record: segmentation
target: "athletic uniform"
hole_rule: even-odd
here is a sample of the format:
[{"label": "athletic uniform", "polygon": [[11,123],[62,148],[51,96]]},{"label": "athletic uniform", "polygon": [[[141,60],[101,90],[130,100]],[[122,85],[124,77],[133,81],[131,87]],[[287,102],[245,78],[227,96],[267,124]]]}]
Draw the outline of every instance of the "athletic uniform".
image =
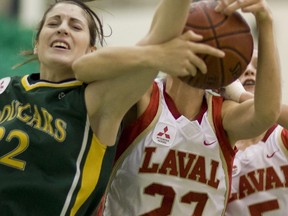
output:
[{"label": "athletic uniform", "polygon": [[249,216],[247,215],[256,216],[262,215],[269,216],[288,216],[288,134],[287,130],[279,126],[270,129],[266,134],[263,140],[256,144],[248,147],[243,151],[239,150],[236,154],[233,169],[232,187],[231,189],[232,193],[229,202],[226,215]]},{"label": "athletic uniform", "polygon": [[201,111],[195,120],[191,121],[180,114],[171,98],[165,93],[163,81],[157,80],[154,84],[150,104],[142,116],[132,125],[124,130],[119,140],[116,157],[117,161],[112,172],[112,176],[107,189],[107,195],[98,210],[98,215],[104,214],[113,216],[120,215],[130,216],[143,215],[177,215],[195,215],[223,215],[229,196],[230,175],[232,171],[232,159],[235,154],[228,141],[222,126],[220,113],[222,98],[209,95],[203,104]]},{"label": "athletic uniform", "polygon": [[109,171],[113,153],[112,149],[101,144],[90,128],[84,101],[84,93],[85,87],[81,82],[74,80],[69,80],[59,83],[53,83],[39,80],[39,74],[34,74],[29,76],[0,79],[0,215],[31,216],[47,215],[51,216],[62,215],[90,215],[96,203],[100,200],[108,180]]}]

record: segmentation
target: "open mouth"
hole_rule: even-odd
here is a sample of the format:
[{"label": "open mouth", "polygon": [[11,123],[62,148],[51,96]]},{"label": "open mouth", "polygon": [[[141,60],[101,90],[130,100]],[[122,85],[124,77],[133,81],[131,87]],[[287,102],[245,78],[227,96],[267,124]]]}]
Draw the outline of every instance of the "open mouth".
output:
[{"label": "open mouth", "polygon": [[52,43],[51,47],[54,48],[68,50],[70,50],[70,47],[68,43],[61,41],[56,41]]},{"label": "open mouth", "polygon": [[256,82],[254,81],[256,80],[248,79],[243,83],[243,86],[248,86],[255,85]]}]

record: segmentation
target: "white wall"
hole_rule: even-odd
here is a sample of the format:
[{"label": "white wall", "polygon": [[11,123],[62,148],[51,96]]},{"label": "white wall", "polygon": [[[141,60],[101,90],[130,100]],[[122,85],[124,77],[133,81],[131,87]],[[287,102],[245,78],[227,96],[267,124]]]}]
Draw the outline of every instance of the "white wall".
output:
[{"label": "white wall", "polygon": [[127,0],[121,0],[115,1],[96,1],[88,3],[97,13],[99,16],[103,17],[105,33],[110,34],[110,26],[113,32],[111,37],[107,38],[108,45],[133,45],[144,36],[149,29],[150,23],[157,4],[158,0],[153,1],[153,2],[146,0],[139,1],[135,0],[131,1]]},{"label": "white wall", "polygon": [[271,5],[272,11],[274,15],[275,23],[275,31],[277,35],[277,39],[280,56],[281,65],[282,69],[282,76],[283,102],[288,103],[288,13],[287,15],[288,7],[288,2],[287,0],[278,2],[273,2],[273,0],[270,0],[269,4]]},{"label": "white wall", "polygon": [[46,6],[47,2],[44,0],[20,0],[19,20],[22,26],[23,25],[25,27],[32,28],[36,26],[40,21],[43,15],[43,13],[46,8]]}]

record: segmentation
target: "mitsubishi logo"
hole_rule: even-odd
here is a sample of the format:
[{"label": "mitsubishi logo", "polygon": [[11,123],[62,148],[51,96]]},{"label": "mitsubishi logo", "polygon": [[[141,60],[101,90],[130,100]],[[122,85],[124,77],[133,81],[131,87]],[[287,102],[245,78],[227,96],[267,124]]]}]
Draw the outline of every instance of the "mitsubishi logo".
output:
[{"label": "mitsubishi logo", "polygon": [[164,135],[166,139],[170,139],[170,135],[166,132],[168,132],[168,127],[166,126],[163,130],[163,132],[160,132],[156,135],[162,137]]},{"label": "mitsubishi logo", "polygon": [[153,129],[153,133],[152,138],[154,142],[160,145],[166,146],[167,147],[172,146],[176,137],[177,132],[177,128],[173,125],[165,122],[158,122],[156,125],[154,131]]}]

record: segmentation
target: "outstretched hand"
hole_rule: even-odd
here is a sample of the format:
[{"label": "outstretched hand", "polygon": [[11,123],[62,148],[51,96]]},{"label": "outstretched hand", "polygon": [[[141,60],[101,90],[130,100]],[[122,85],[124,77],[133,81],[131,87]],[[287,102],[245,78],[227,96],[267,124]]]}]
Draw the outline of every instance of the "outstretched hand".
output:
[{"label": "outstretched hand", "polygon": [[247,13],[253,13],[254,15],[259,21],[264,20],[267,18],[271,19],[271,16],[269,8],[267,2],[264,0],[218,0],[218,3],[215,9],[218,13],[219,12],[229,15],[236,11],[236,10],[241,9],[242,12]]},{"label": "outstretched hand", "polygon": [[211,46],[201,43],[202,36],[195,33],[191,31],[187,31],[180,36],[171,40],[171,41],[158,45],[159,52],[155,61],[156,68],[160,71],[164,72],[172,76],[176,76],[180,77],[185,76],[195,76],[198,70],[203,73],[207,73],[207,68],[205,62],[196,54],[202,54],[211,55],[219,58],[224,57],[225,53],[222,51]]}]

